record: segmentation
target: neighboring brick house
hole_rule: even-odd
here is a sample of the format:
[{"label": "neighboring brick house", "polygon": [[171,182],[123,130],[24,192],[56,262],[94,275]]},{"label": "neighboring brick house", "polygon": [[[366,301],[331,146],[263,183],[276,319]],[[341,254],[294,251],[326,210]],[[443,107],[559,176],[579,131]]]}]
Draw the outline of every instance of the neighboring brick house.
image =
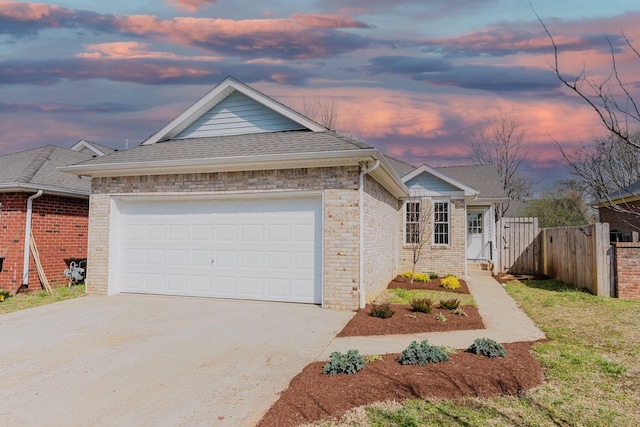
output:
[{"label": "neighboring brick house", "polygon": [[[407,202],[417,200],[427,214],[426,205],[434,206],[438,220],[436,240],[428,242],[422,266],[429,271],[464,275],[470,246],[475,251],[472,260],[490,260],[492,201],[479,199],[479,192],[461,181],[425,165],[418,168],[387,157],[373,147],[333,132],[233,78],[227,78],[175,119],[134,148],[69,166],[64,171],[92,178],[89,231],[87,292],[99,294],[142,293],[316,303],[328,308],[355,309],[379,294],[396,274],[407,269],[407,230]],[[439,186],[435,189],[420,188],[426,183]]]},{"label": "neighboring brick house", "polygon": [[611,193],[605,198],[596,203],[599,215],[599,222],[610,224],[610,228],[611,242],[637,242],[640,229],[640,181],[631,185]]},{"label": "neighboring brick house", "polygon": [[[50,145],[26,151],[0,156],[0,257],[4,257],[0,281],[0,289],[12,293],[24,290],[40,290],[41,286],[29,246],[29,227],[37,246],[45,275],[52,286],[67,285],[67,279],[63,273],[71,260],[86,258],[90,180],[61,172],[57,168],[93,158],[97,153],[88,154],[78,151],[92,144],[81,140],[72,150]],[[104,154],[110,153],[114,150],[96,145],[94,149],[102,149]],[[24,263],[26,252],[28,263]]]}]

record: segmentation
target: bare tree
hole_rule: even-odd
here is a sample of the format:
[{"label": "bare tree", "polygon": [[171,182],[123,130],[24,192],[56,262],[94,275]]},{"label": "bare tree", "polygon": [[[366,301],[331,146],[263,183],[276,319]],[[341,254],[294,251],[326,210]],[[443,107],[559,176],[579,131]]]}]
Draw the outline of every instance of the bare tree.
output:
[{"label": "bare tree", "polygon": [[299,111],[312,120],[331,130],[335,130],[338,124],[340,114],[339,113],[339,107],[338,103],[334,97],[310,97],[312,98],[303,97],[300,102]]},{"label": "bare tree", "polygon": [[424,246],[430,241],[433,229],[431,221],[431,206],[419,196],[415,196],[408,199],[406,203],[405,217],[405,231],[406,245],[412,250],[412,266],[411,283],[414,283],[415,270]]},{"label": "bare tree", "polygon": [[[640,181],[640,151],[615,135],[603,137],[594,137],[590,144],[584,145],[578,150],[572,153],[567,153],[560,145],[556,143],[565,161],[565,166],[572,177],[589,196],[595,200],[605,199],[612,192]],[[629,134],[630,141],[640,142],[640,131],[636,131]]]},{"label": "bare tree", "polygon": [[[559,147],[572,175],[587,185],[595,198],[604,201],[610,209],[623,213],[639,216],[640,211],[627,203],[614,203],[609,196],[611,191],[619,190],[638,181],[638,164],[640,145],[640,111],[631,91],[635,84],[626,83],[621,75],[616,58],[617,52],[609,36],[604,35],[609,46],[611,61],[611,69],[607,76],[598,80],[589,77],[584,67],[577,76],[570,78],[561,72],[559,64],[559,49],[550,31],[540,17],[536,14],[554,49],[554,60],[552,68],[560,82],[585,102],[596,114],[607,133],[612,136],[596,142],[596,146],[580,151],[575,155],[569,156]],[[623,43],[634,57],[640,60],[640,53],[625,34],[621,32]]]},{"label": "bare tree", "polygon": [[[577,76],[570,78],[562,74],[559,65],[559,49],[551,33],[540,17],[536,15],[549,38],[554,49],[554,61],[552,68],[560,82],[581,98],[597,115],[603,125],[610,133],[634,148],[640,149],[640,141],[634,139],[631,130],[640,126],[640,111],[630,91],[633,84],[625,83],[619,72],[616,57],[616,50],[608,36],[604,36],[609,44],[611,59],[611,70],[607,77],[597,80],[589,78],[584,68]],[[640,60],[640,53],[622,31],[622,39],[629,50]]]},{"label": "bare tree", "polygon": [[[484,128],[475,134],[469,144],[468,149],[471,157],[477,164],[491,164],[495,165],[505,192],[510,200],[521,200],[530,196],[532,184],[530,178],[523,173],[522,167],[527,158],[529,150],[526,144],[526,130],[521,121],[516,115],[503,112],[499,114]],[[507,202],[498,207],[496,220],[503,216],[510,204]]]}]

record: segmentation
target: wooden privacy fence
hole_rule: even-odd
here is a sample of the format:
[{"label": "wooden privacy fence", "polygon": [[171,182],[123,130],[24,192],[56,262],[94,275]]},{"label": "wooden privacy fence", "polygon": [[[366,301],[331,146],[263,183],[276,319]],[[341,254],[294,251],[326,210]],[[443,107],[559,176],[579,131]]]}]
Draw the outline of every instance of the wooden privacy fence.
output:
[{"label": "wooden privacy fence", "polygon": [[540,269],[540,252],[535,240],[539,233],[538,222],[538,218],[532,217],[503,217],[498,221],[496,229],[497,247],[497,270],[500,272],[508,272],[512,274],[536,274],[531,272]]},{"label": "wooden privacy fence", "polygon": [[609,223],[597,223],[585,226],[575,227],[563,227],[543,229],[538,238],[543,256],[542,274],[558,279],[578,287],[584,287],[590,290],[593,294],[601,296],[615,296],[615,286],[611,267],[612,263],[612,248],[610,244],[609,229]]},{"label": "wooden privacy fence", "polygon": [[615,296],[615,284],[612,272],[612,248],[609,242],[609,223],[600,223],[577,227],[564,227],[537,229],[537,218],[502,218],[497,225],[497,237],[500,243],[500,250],[498,255],[499,271],[514,274],[544,275],[561,280],[574,286],[587,288],[594,294],[604,296]]}]

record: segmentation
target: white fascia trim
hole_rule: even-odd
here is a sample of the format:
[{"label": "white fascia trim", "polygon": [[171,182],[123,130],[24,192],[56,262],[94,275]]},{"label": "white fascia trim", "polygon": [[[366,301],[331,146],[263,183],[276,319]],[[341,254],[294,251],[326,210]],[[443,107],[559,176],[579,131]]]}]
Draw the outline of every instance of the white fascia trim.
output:
[{"label": "white fascia trim", "polygon": [[150,145],[174,136],[194,122],[216,105],[225,99],[234,92],[237,91],[270,109],[282,115],[308,129],[314,132],[326,132],[328,129],[311,120],[267,96],[237,80],[232,77],[227,77],[187,109],[151,136],[141,143],[141,145]]},{"label": "white fascia trim", "polygon": [[355,164],[361,160],[374,160],[375,150],[348,150],[350,151],[301,153],[291,154],[274,154],[270,155],[225,157],[169,160],[144,162],[146,161],[136,162],[88,165],[73,165],[59,168],[61,171],[78,175],[97,177],[108,176],[131,176],[147,174],[155,175],[171,173],[188,173],[196,170],[202,172],[260,170],[275,168],[289,168]]},{"label": "white fascia trim", "polygon": [[0,192],[4,193],[11,192],[37,193],[39,190],[43,190],[44,194],[76,198],[88,198],[90,195],[90,191],[85,192],[81,191],[75,192],[62,190],[51,187],[39,185],[26,185],[18,183],[11,183],[9,184],[0,184]]},{"label": "white fascia trim", "polygon": [[397,174],[384,155],[382,155],[375,149],[374,159],[380,161],[380,167],[373,170],[370,174],[375,179],[396,197],[401,198],[407,197],[410,195],[410,191],[402,180]]},{"label": "white fascia trim", "polygon": [[98,149],[89,142],[83,139],[74,144],[70,149],[70,150],[74,151],[78,151],[78,152],[82,150],[82,148],[86,148],[92,151],[98,156],[103,156],[106,154],[105,153]]},{"label": "white fascia trim", "polygon": [[478,191],[438,171],[431,167],[426,164],[423,164],[407,175],[402,178],[402,181],[405,183],[417,176],[425,172],[429,173],[437,178],[442,180],[451,185],[458,188],[464,192],[466,196],[474,196],[474,197],[478,195]]}]

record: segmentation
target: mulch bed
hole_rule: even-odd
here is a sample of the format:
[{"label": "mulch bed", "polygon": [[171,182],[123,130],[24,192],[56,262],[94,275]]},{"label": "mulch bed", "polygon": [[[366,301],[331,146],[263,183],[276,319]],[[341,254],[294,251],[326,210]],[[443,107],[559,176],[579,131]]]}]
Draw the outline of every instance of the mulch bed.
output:
[{"label": "mulch bed", "polygon": [[532,342],[504,344],[509,354],[506,358],[489,359],[483,356],[462,352],[451,356],[451,361],[421,366],[403,366],[396,361],[400,354],[388,354],[383,356],[383,360],[371,363],[355,375],[321,375],[325,362],[316,362],[309,365],[291,381],[289,388],[282,393],[279,399],[265,415],[257,426],[264,427],[276,426],[281,427],[294,426],[322,419],[337,419],[353,408],[364,405],[387,400],[401,401],[405,399],[457,399],[465,397],[490,397],[502,395],[516,395],[525,390],[541,385],[543,381],[543,370],[530,352]]},{"label": "mulch bed", "polygon": [[[454,314],[452,311],[436,308],[430,313],[414,313],[409,305],[391,305],[395,313],[392,317],[385,319],[376,318],[370,315],[372,305],[368,304],[365,309],[359,310],[338,335],[338,337],[383,335],[394,334],[410,334],[426,332],[436,332],[477,329],[484,329],[485,327],[477,308],[472,306],[460,306],[468,316]],[[448,318],[446,322],[438,321],[435,317],[440,312]]]},{"label": "mulch bed", "polygon": [[427,290],[444,291],[465,294],[470,294],[467,284],[463,279],[458,279],[460,283],[460,288],[453,290],[446,289],[441,286],[441,278],[433,279],[429,282],[422,282],[414,281],[414,284],[410,283],[410,278],[405,278],[399,275],[398,275],[388,284],[387,289],[398,288],[403,288],[409,290],[423,289]]},{"label": "mulch bed", "polygon": [[[353,375],[325,375],[321,373],[326,361],[312,363],[293,379],[288,387],[259,423],[259,427],[281,427],[294,426],[324,419],[337,419],[353,408],[378,402],[412,399],[458,399],[466,397],[492,397],[502,395],[518,395],[524,391],[541,385],[544,379],[543,370],[530,351],[534,342],[504,343],[509,355],[505,358],[490,358],[461,351],[451,356],[451,361],[423,366],[403,366],[396,361],[400,353],[383,355],[383,360],[370,363],[361,371]],[[451,311],[434,308],[430,314],[417,313],[417,320],[409,316],[415,315],[409,306],[392,305],[396,313],[389,319],[380,319],[368,315],[372,306],[368,305],[364,310],[360,310],[337,336],[358,336],[480,329],[478,337],[482,336],[483,323],[476,307],[470,306],[461,307],[469,316],[454,315]],[[392,288],[444,290],[437,279],[427,283],[417,282],[413,284],[399,275],[388,285],[388,289]],[[466,283],[460,279],[461,286],[456,292],[470,294]],[[447,323],[434,319],[439,311],[446,315]]]}]

